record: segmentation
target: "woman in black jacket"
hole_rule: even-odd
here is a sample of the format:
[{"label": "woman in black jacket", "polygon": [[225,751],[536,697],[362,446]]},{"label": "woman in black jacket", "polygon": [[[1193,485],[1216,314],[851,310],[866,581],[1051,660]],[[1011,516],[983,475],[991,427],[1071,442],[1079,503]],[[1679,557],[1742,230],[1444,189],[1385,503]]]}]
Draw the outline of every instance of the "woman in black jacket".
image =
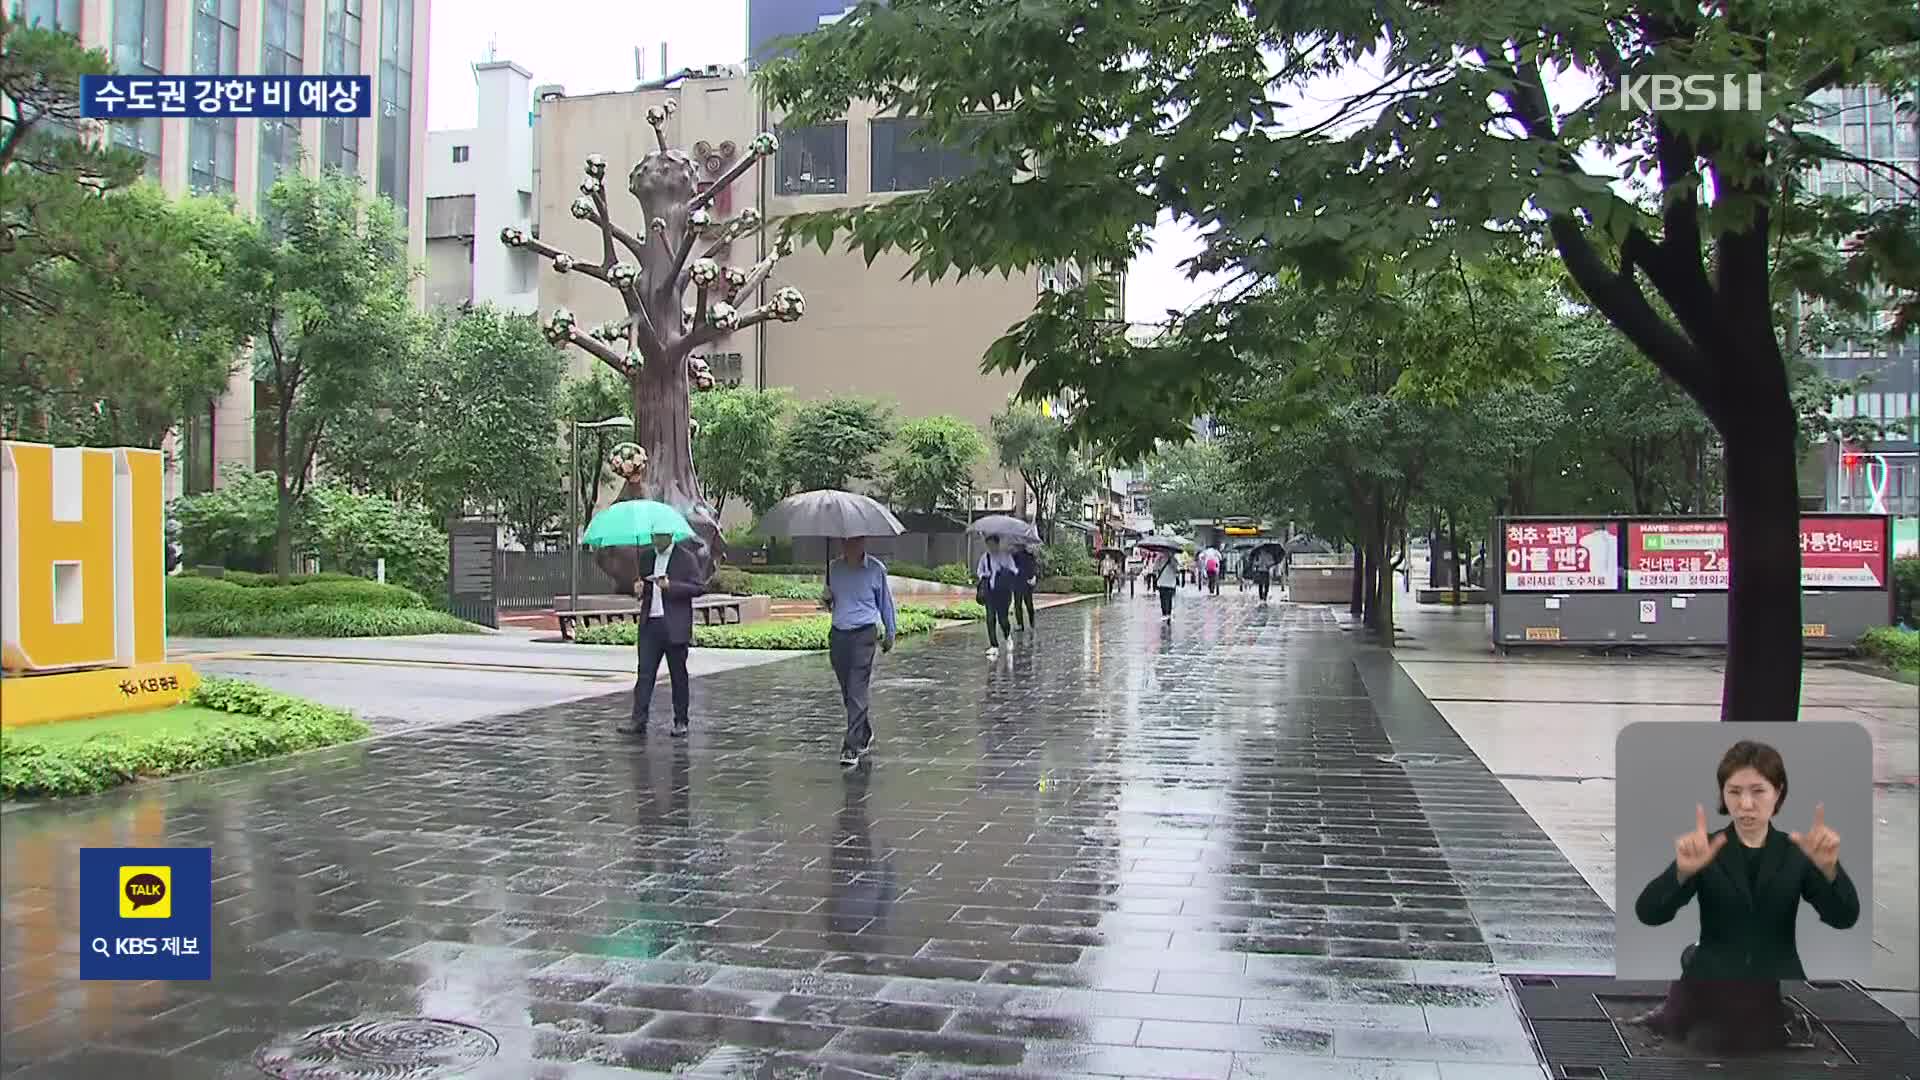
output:
[{"label": "woman in black jacket", "polygon": [[1780,980],[1806,978],[1797,948],[1796,925],[1800,902],[1807,901],[1825,924],[1843,930],[1854,926],[1860,915],[1859,893],[1839,862],[1839,835],[1825,824],[1823,803],[1816,805],[1810,830],[1783,834],[1771,825],[1789,790],[1782,756],[1771,745],[1743,740],[1727,750],[1716,772],[1722,797],[1717,811],[1734,819],[1729,827],[1709,834],[1704,806],[1697,806],[1695,829],[1675,839],[1675,860],[1643,889],[1634,908],[1640,922],[1652,926],[1668,924],[1689,901],[1699,901],[1700,941],[1682,953],[1682,978],[1671,986],[1665,1005],[1640,1020],[1669,1037],[1692,1039],[1717,1052],[1782,1045],[1786,1013],[1779,994]]}]

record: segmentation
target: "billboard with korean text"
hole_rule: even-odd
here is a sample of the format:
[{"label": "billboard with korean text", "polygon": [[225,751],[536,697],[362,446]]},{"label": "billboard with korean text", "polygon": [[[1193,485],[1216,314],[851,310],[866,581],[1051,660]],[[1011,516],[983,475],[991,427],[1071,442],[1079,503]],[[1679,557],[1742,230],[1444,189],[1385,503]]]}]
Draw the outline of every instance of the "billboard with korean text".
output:
[{"label": "billboard with korean text", "polygon": [[1800,523],[1801,576],[1803,588],[1829,589],[1835,588],[1887,589],[1889,578],[1887,541],[1888,523],[1886,517],[1871,515],[1805,517]]},{"label": "billboard with korean text", "polygon": [[1504,575],[1503,588],[1509,592],[1581,592],[1618,590],[1620,582],[1619,540],[1621,524],[1612,521],[1510,520],[1505,525],[1503,540]]},{"label": "billboard with korean text", "polygon": [[1630,590],[1711,591],[1729,588],[1729,569],[1727,525],[1724,519],[1709,520],[1633,521],[1627,527],[1626,587]]}]

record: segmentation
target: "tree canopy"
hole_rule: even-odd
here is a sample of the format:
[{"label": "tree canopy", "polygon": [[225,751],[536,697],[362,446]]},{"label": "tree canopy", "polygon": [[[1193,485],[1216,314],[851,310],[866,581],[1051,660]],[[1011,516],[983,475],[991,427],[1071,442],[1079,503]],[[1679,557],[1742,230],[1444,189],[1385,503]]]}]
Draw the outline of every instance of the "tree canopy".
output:
[{"label": "tree canopy", "polygon": [[693,435],[693,459],[702,495],[719,515],[735,499],[745,502],[757,514],[766,511],[786,493],[780,467],[782,425],[792,407],[787,391],[726,387],[701,392],[692,398],[692,418],[697,426]]},{"label": "tree canopy", "polygon": [[1101,473],[1089,456],[1075,447],[1065,419],[1048,415],[1036,406],[1016,401],[990,419],[991,437],[999,464],[1018,473],[1038,504],[1035,515],[1036,526],[1044,538],[1052,540],[1052,525],[1061,508],[1072,507],[1097,487]]},{"label": "tree canopy", "polygon": [[855,482],[873,480],[877,474],[878,458],[894,436],[895,420],[893,408],[878,401],[859,397],[836,397],[800,404],[794,411],[782,437],[779,451],[780,473],[790,491],[849,488]]},{"label": "tree canopy", "polygon": [[974,467],[987,456],[987,444],[975,426],[951,415],[936,415],[908,421],[898,428],[886,474],[887,499],[896,507],[917,513],[932,513],[942,507],[970,508],[974,481]]}]

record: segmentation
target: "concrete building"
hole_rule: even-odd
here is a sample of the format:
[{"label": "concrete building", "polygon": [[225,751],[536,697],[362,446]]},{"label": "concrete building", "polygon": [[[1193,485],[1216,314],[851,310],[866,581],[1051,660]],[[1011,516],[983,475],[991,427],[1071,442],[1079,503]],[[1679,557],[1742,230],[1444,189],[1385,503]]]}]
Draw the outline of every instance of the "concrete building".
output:
[{"label": "concrete building", "polygon": [[[148,157],[148,175],[170,192],[197,191],[231,195],[240,209],[257,211],[276,176],[295,165],[304,149],[306,169],[332,168],[359,174],[374,192],[395,202],[409,227],[412,258],[424,258],[424,232],[413,225],[424,217],[425,181],[419,162],[425,149],[428,0],[6,0],[28,21],[74,33],[88,47],[105,50],[120,71],[130,74],[372,74],[374,115],[365,119],[152,118],[114,125],[113,138]],[[167,445],[167,497],[214,487],[224,473],[252,471],[272,458],[256,450],[255,409],[257,391],[246,364],[241,363],[224,395],[201,416],[190,417]]]},{"label": "concrete building", "polygon": [[[1903,517],[1920,513],[1920,342],[1912,337],[1892,349],[1861,341],[1845,341],[1821,354],[1819,364],[1830,378],[1847,380],[1870,375],[1873,381],[1850,400],[1838,402],[1838,416],[1866,416],[1894,426],[1886,438],[1865,447],[1847,447],[1866,456],[1849,467],[1841,447],[1831,442],[1815,451],[1803,481],[1804,501],[1814,509],[1861,512],[1874,509],[1867,464],[1877,458],[1887,466],[1881,500],[1885,511]],[[1850,87],[1825,91],[1815,99],[1818,117],[1816,130],[1852,156],[1897,164],[1910,176],[1920,174],[1920,116],[1873,88]],[[1845,162],[1826,162],[1817,177],[1819,194],[1852,197],[1872,207],[1920,200],[1920,193],[1906,180],[1882,170]]]},{"label": "concrete building", "polygon": [[[627,170],[655,146],[645,112],[672,99],[678,108],[665,127],[669,143],[690,152],[710,180],[728,169],[758,130],[777,130],[782,144],[770,168],[754,168],[717,201],[717,218],[754,205],[769,222],[795,213],[862,204],[912,190],[972,167],[961,155],[908,142],[913,122],[875,115],[860,105],[842,122],[783,131],[767,114],[743,70],[713,67],[663,87],[568,97],[559,86],[536,90],[534,199],[537,236],[561,249],[593,257],[601,244],[597,229],[570,216],[585,158],[595,152],[606,157],[616,213],[638,214],[623,186]],[[795,285],[807,296],[806,317],[794,324],[763,324],[717,342],[702,353],[718,379],[760,388],[789,387],[801,401],[851,393],[890,401],[903,419],[943,413],[959,416],[983,430],[1018,389],[1018,377],[980,372],[981,358],[991,343],[1032,310],[1042,284],[1040,273],[926,283],[903,280],[911,259],[884,253],[869,267],[858,252],[807,248],[780,262],[768,287]],[[580,274],[559,275],[542,266],[536,281],[542,313],[566,306],[589,327],[625,314],[611,289]],[[1017,477],[994,466],[981,469],[982,504],[1010,511],[1024,498]],[[723,260],[743,267],[763,258],[777,233],[773,227],[758,237],[743,238]],[[576,374],[598,362],[575,353]]]},{"label": "concrete building", "polygon": [[426,163],[426,297],[429,307],[490,303],[508,310],[531,313],[537,305],[536,259],[525,251],[507,248],[496,240],[504,227],[533,228],[534,157],[532,75],[509,61],[489,61],[472,65],[478,94],[478,128],[428,132]]}]

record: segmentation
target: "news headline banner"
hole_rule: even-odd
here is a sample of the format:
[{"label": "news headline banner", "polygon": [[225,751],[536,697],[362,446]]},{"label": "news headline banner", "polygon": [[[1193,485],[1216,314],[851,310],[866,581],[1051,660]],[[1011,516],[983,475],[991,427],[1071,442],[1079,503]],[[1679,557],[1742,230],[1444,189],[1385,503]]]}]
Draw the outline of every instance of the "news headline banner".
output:
[{"label": "news headline banner", "polygon": [[80,979],[85,980],[209,980],[212,974],[211,848],[81,848],[80,853]]},{"label": "news headline banner", "polygon": [[174,116],[298,118],[366,118],[372,115],[371,75],[283,76],[191,75],[84,75],[81,80],[81,116],[106,120]]}]

